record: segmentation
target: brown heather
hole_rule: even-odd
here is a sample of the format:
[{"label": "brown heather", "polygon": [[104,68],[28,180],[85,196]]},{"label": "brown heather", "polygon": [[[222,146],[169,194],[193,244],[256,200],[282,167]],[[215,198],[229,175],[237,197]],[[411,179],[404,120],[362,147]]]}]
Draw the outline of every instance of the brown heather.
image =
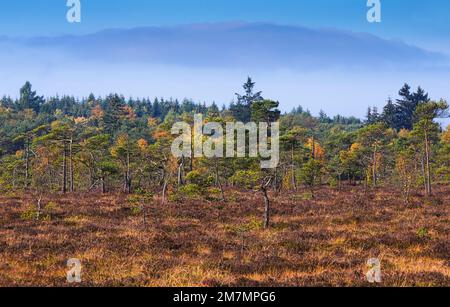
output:
[{"label": "brown heather", "polygon": [[366,281],[365,275],[368,269],[366,263],[369,258],[379,258],[382,262],[383,286],[450,286],[450,195],[448,187],[437,187],[433,199],[414,194],[410,207],[406,207],[396,191],[384,188],[366,193],[360,187],[346,187],[341,192],[327,188],[319,188],[315,200],[310,200],[306,191],[288,192],[278,195],[270,194],[273,201],[272,224],[269,230],[262,230],[263,204],[260,195],[227,190],[228,203],[197,201],[162,205],[156,200],[148,205],[148,228],[144,229],[141,216],[133,211],[125,195],[111,195],[83,194],[46,197],[42,200],[43,206],[52,201],[52,206],[41,220],[26,219],[24,214],[36,200],[22,194],[0,195],[0,286],[70,286],[66,281],[66,261],[70,258],[79,258],[83,264],[81,286],[352,286],[373,286]]}]

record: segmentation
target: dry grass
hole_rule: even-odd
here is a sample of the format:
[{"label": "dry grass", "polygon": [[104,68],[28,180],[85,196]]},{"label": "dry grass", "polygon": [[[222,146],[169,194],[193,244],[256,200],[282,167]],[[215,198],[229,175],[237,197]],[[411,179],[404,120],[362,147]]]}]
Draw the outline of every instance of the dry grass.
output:
[{"label": "dry grass", "polygon": [[104,196],[88,194],[46,197],[43,203],[55,202],[48,217],[38,220],[25,220],[23,215],[35,201],[28,195],[0,195],[0,286],[66,286],[66,259],[79,258],[83,265],[82,277],[84,286],[369,286],[365,279],[366,261],[370,258],[382,259],[383,286],[450,286],[450,195],[448,187],[439,187],[433,199],[425,199],[416,194],[414,206],[405,207],[395,191],[377,190],[365,194],[358,188],[348,188],[341,192],[325,188],[319,191],[316,200],[306,200],[304,191],[285,193],[277,198],[273,194],[272,228],[267,231],[261,230],[262,202],[259,195],[227,191],[233,201],[226,204],[194,201],[186,203],[161,205],[156,202],[148,205],[149,226],[146,231],[142,225],[142,218],[134,213],[123,195]]}]

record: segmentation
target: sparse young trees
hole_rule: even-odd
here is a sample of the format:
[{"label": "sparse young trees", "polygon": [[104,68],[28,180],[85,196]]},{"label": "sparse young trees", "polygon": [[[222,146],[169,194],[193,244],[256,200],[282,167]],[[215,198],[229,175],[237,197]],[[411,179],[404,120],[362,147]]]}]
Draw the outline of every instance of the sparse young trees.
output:
[{"label": "sparse young trees", "polygon": [[132,193],[132,160],[135,156],[137,152],[137,144],[126,134],[120,134],[117,139],[110,151],[113,158],[117,159],[121,167],[123,175],[123,190],[127,193]]},{"label": "sparse young trees", "polygon": [[442,134],[441,139],[441,146],[438,152],[437,173],[443,183],[450,184],[450,124]]},{"label": "sparse young trees", "polygon": [[363,128],[358,132],[358,138],[359,144],[363,145],[363,150],[367,151],[365,159],[369,161],[367,164],[371,166],[371,176],[373,185],[377,187],[379,165],[383,156],[383,152],[387,143],[393,136],[393,131],[388,130],[384,123],[376,123]]},{"label": "sparse young trees", "polygon": [[442,100],[438,102],[429,102],[419,105],[415,114],[417,121],[414,126],[413,134],[422,139],[425,164],[425,191],[427,196],[432,195],[432,176],[431,169],[432,147],[438,138],[439,129],[439,125],[433,121],[449,108],[449,105],[444,101]]},{"label": "sparse young trees", "polygon": [[287,152],[289,152],[289,157],[290,161],[289,161],[291,172],[290,177],[291,175],[291,184],[293,189],[297,191],[297,183],[296,179],[297,175],[297,161],[302,158],[304,153],[302,149],[307,140],[308,131],[304,128],[296,126],[294,127],[281,137],[281,141],[283,145],[283,149]]},{"label": "sparse young trees", "polygon": [[[104,193],[121,190],[126,193],[141,192],[159,193],[164,204],[169,196],[195,191],[202,199],[219,200],[209,197],[209,193],[221,194],[220,201],[230,200],[227,194],[228,188],[247,187],[262,196],[265,214],[264,225],[270,226],[271,189],[277,195],[285,189],[297,190],[305,186],[314,196],[316,187],[324,183],[341,187],[346,180],[355,185],[364,181],[380,187],[387,184],[400,187],[405,203],[409,203],[414,189],[423,183],[427,195],[432,195],[432,182],[448,183],[450,166],[449,131],[442,132],[434,120],[449,107],[444,101],[432,103],[420,86],[415,93],[406,84],[400,92],[400,98],[394,103],[390,99],[380,116],[376,108],[370,108],[370,118],[365,122],[352,117],[335,116],[331,118],[322,111],[317,118],[301,107],[281,116],[278,102],[262,98],[261,92],[254,92],[255,84],[249,77],[244,86],[245,93],[238,96],[238,103],[221,110],[214,104],[208,108],[204,103],[161,99],[127,99],[114,93],[104,98],[93,96],[80,100],[70,96],[43,98],[36,95],[29,82],[22,88],[20,99],[2,98],[0,109],[0,183],[2,189],[38,188],[44,191],[91,191],[97,188]],[[194,154],[178,159],[171,154],[173,137],[170,132],[174,122],[183,121],[192,127],[195,113],[201,113],[208,122],[256,121],[270,124],[279,121],[281,140],[280,164],[275,170],[260,171],[260,162],[264,160],[263,156],[240,158],[194,158]],[[270,131],[267,135],[268,146],[273,141]]]}]

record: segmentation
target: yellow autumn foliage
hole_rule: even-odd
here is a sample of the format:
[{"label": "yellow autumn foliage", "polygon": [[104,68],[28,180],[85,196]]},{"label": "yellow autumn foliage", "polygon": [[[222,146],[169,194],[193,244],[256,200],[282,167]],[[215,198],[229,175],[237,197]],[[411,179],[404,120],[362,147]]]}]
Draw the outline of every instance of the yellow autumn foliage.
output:
[{"label": "yellow autumn foliage", "polygon": [[305,146],[312,151],[314,145],[314,156],[315,158],[320,160],[325,158],[325,151],[319,142],[315,141],[314,142],[312,138],[309,138]]},{"label": "yellow autumn foliage", "polygon": [[450,125],[449,125],[444,133],[443,133],[442,137],[442,141],[445,143],[450,144]]},{"label": "yellow autumn foliage", "polygon": [[148,142],[144,139],[140,139],[137,141],[137,145],[140,151],[142,152],[146,151],[146,150],[148,147]]}]

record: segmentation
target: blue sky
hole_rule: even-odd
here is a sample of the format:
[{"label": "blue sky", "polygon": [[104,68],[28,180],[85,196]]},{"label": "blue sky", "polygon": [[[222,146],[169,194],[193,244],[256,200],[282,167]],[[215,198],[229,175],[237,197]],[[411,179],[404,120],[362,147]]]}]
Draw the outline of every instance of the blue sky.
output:
[{"label": "blue sky", "polygon": [[20,35],[30,36],[69,33],[80,34],[113,27],[127,27],[238,20],[247,21],[262,21],[318,27],[333,27],[357,31],[370,32],[385,37],[403,39],[422,45],[431,44],[435,47],[442,45],[447,46],[450,35],[450,2],[446,0],[381,0],[383,8],[383,20],[381,24],[369,24],[366,20],[366,0],[82,0],[82,24],[68,24],[65,19],[66,7],[66,0],[20,0],[16,1],[0,1],[0,17],[1,23],[0,34],[13,36]]},{"label": "blue sky", "polygon": [[[414,87],[421,85],[430,92],[432,98],[450,98],[449,86],[450,72],[448,65],[434,66],[428,69],[415,65],[415,57],[409,57],[402,67],[395,64],[387,68],[372,60],[384,52],[381,45],[367,51],[367,36],[358,36],[351,39],[354,45],[349,46],[345,31],[369,33],[384,39],[404,42],[431,51],[437,51],[450,56],[450,0],[382,0],[382,23],[372,25],[366,21],[367,0],[82,0],[82,23],[70,25],[66,20],[66,0],[5,0],[0,2],[0,44],[2,35],[10,37],[34,37],[70,34],[81,36],[80,40],[62,40],[38,47],[27,45],[4,46],[0,48],[0,63],[2,70],[0,81],[0,95],[17,96],[18,90],[25,81],[30,79],[38,93],[46,95],[71,94],[81,97],[91,93],[101,95],[116,92],[132,96],[191,98],[198,101],[229,103],[249,74],[268,98],[280,100],[282,109],[286,111],[300,104],[317,114],[322,108],[331,115],[336,114],[363,116],[369,105],[383,107],[388,96],[395,98],[400,87],[406,81]],[[318,59],[324,59],[338,65],[318,65],[313,69],[285,68],[285,52],[277,48],[260,55],[275,59],[270,67],[263,65],[259,69],[228,66],[221,62],[228,54],[211,54],[203,58],[209,65],[183,65],[198,62],[198,57],[175,53],[166,46],[183,43],[183,38],[171,42],[169,36],[163,45],[156,48],[152,45],[120,49],[108,48],[107,56],[103,56],[104,44],[83,44],[88,40],[84,35],[105,29],[179,25],[183,24],[229,22],[229,21],[266,22],[271,24],[303,26],[321,30],[314,34],[318,40],[327,42],[335,29],[338,46],[346,46],[346,52],[341,54],[334,50],[325,50]],[[366,50],[357,59],[365,67],[352,70],[348,64],[349,54],[357,54],[361,50]],[[293,34],[290,29],[277,29],[272,40],[263,38],[269,44],[281,42],[276,36],[285,37]],[[391,59],[402,58],[403,54],[388,41],[383,41],[389,48],[385,54]],[[141,61],[127,62],[136,55],[147,54],[149,50],[159,52],[152,63],[143,55]],[[217,38],[208,37],[207,41],[196,41],[197,46],[207,46],[213,50]],[[139,44],[143,41],[140,33],[131,32],[130,36]],[[300,36],[309,37],[302,27],[296,29]],[[202,53],[191,47],[191,55]],[[127,40],[119,36],[116,40],[113,36],[109,41]],[[242,51],[230,60],[239,60]],[[71,43],[75,47],[73,51],[66,49]],[[417,52],[400,48],[411,55]],[[314,51],[303,58],[306,62]],[[185,47],[178,45],[177,49],[183,51]],[[284,45],[289,46],[289,41],[281,41]],[[235,38],[230,36],[228,40],[232,43]],[[301,52],[296,46],[294,52]],[[161,39],[154,35],[153,40]]]}]

